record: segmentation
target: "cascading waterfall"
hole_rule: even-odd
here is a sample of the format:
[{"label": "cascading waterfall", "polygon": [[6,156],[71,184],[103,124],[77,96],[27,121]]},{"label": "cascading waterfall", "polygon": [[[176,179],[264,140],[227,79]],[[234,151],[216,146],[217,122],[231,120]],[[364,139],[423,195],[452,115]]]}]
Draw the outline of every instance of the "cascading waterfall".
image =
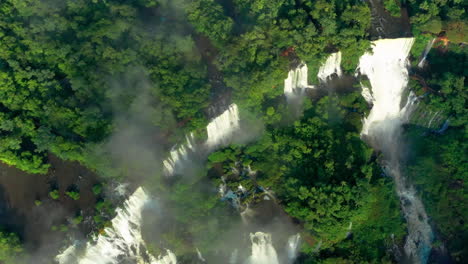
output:
[{"label": "cascading waterfall", "polygon": [[271,235],[267,233],[257,232],[254,234],[250,233],[250,237],[252,244],[252,254],[249,259],[248,264],[279,264],[278,256],[272,244]]},{"label": "cascading waterfall", "polygon": [[287,243],[287,247],[286,250],[288,259],[288,263],[294,263],[294,262],[297,257],[298,252],[301,238],[299,232],[298,234],[290,236]]},{"label": "cascading waterfall", "polygon": [[150,199],[146,192],[140,187],[126,200],[123,207],[118,209],[116,217],[112,221],[112,227],[108,227],[104,229],[104,234],[97,237],[93,243],[87,243],[83,252],[78,252],[76,246],[71,246],[55,258],[61,264],[93,264],[97,263],[110,264],[118,264],[123,260],[134,261],[135,263],[164,264],[176,264],[175,257],[169,250],[167,256],[157,259],[149,254],[146,250],[145,243],[141,235],[141,223],[142,211],[144,207]]},{"label": "cascading waterfall", "polygon": [[[171,251],[167,250],[166,255],[156,258],[148,253],[141,235],[141,212],[146,203],[149,201],[149,197],[140,186],[125,202],[123,208],[117,209],[117,215],[112,221],[112,226],[105,229],[105,235],[98,236],[93,243],[88,243],[84,251],[79,253],[76,245],[70,246],[55,258],[61,264],[93,264],[97,263],[110,264],[115,264],[119,263],[124,259],[141,264],[147,263],[152,264],[177,264],[176,257]],[[240,128],[238,109],[236,104],[232,104],[225,112],[211,121],[207,127],[208,138],[205,145],[210,149],[228,142],[235,131]],[[195,151],[194,136],[192,132],[186,139],[185,143],[178,147],[174,147],[167,159],[163,161],[165,175],[173,175],[178,169],[183,168],[183,162],[189,160],[188,154]]]},{"label": "cascading waterfall", "polygon": [[284,93],[289,101],[299,95],[302,95],[305,89],[314,88],[314,86],[308,84],[308,68],[305,63],[301,63],[298,67],[289,71],[287,79],[285,79],[284,84]]},{"label": "cascading waterfall", "polygon": [[[238,108],[236,104],[231,104],[229,108],[220,115],[215,118],[208,124],[207,129],[208,138],[205,144],[209,151],[218,146],[228,143],[234,133],[240,128]],[[168,158],[163,161],[164,175],[171,176],[185,168],[189,160],[190,162],[190,154],[196,152],[197,148],[195,143],[194,134],[190,133],[186,138],[186,142],[179,146],[174,146],[170,153]]]},{"label": "cascading waterfall", "polygon": [[190,135],[186,137],[186,142],[178,147],[175,146],[170,152],[170,156],[165,160],[163,162],[164,169],[164,173],[166,176],[170,176],[177,172],[177,170],[183,168],[183,162],[189,160],[189,153],[195,151],[194,142],[194,136],[191,132]]},{"label": "cascading waterfall", "polygon": [[[314,89],[316,86],[308,84],[308,67],[303,61],[299,66],[289,71],[288,76],[284,81],[284,93],[288,101],[295,99],[303,95],[306,89]],[[338,77],[342,76],[341,63],[341,52],[337,52],[329,55],[327,59],[321,66],[317,75],[318,79],[323,83],[326,82],[335,73]]]},{"label": "cascading waterfall", "polygon": [[198,248],[196,248],[197,256],[200,261],[205,262],[206,262],[206,260],[203,256],[201,252]]},{"label": "cascading waterfall", "polygon": [[169,250],[166,250],[166,254],[163,256],[159,257],[159,258],[152,261],[151,264],[177,264],[177,260],[175,254]]},{"label": "cascading waterfall", "polygon": [[423,68],[425,64],[427,56],[436,40],[436,38],[432,38],[434,39],[430,40],[426,46],[426,47],[422,56],[422,58],[418,64],[419,69],[420,68]]},{"label": "cascading waterfall", "polygon": [[206,146],[210,149],[223,144],[227,144],[233,135],[240,127],[238,108],[236,104],[231,104],[229,108],[220,115],[214,119],[208,124],[207,129],[208,138],[206,142]]},{"label": "cascading waterfall", "polygon": [[401,38],[399,39],[382,39],[373,42],[373,52],[364,54],[360,59],[358,70],[362,75],[366,75],[369,79],[371,84],[373,106],[369,115],[365,120],[361,134],[375,148],[382,151],[387,163],[387,171],[394,179],[397,193],[400,198],[402,210],[407,222],[408,235],[404,247],[406,255],[411,257],[414,263],[426,263],[433,236],[424,207],[415,190],[407,181],[400,169],[401,149],[400,150],[401,139],[400,135],[402,126],[407,120],[415,105],[415,97],[411,92],[404,107],[401,107],[408,80],[408,62],[407,58],[413,43],[413,38]]},{"label": "cascading waterfall", "polygon": [[327,59],[325,63],[319,68],[318,77],[318,79],[322,82],[326,82],[333,74],[337,74],[339,77],[342,75],[341,64],[341,52],[335,52],[337,53],[332,53]]}]

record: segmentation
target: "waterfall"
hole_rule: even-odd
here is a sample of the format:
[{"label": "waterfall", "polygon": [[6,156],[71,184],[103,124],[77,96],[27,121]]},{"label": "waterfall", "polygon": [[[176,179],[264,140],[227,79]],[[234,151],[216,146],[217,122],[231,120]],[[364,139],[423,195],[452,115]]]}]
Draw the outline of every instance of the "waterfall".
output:
[{"label": "waterfall", "polygon": [[141,224],[142,210],[150,198],[144,190],[140,187],[126,200],[123,207],[116,210],[117,214],[115,218],[111,221],[113,227],[105,227],[104,233],[95,238],[93,242],[88,242],[82,253],[78,250],[76,245],[71,246],[55,258],[61,264],[93,264],[97,263],[108,264],[117,264],[122,262],[122,260],[131,261],[135,263],[148,264],[176,264],[174,253],[168,251],[166,256],[157,259],[149,254],[146,250],[145,243],[142,238],[141,231]]},{"label": "waterfall", "polygon": [[314,86],[308,84],[308,68],[305,63],[301,63],[298,67],[289,71],[287,79],[285,79],[284,84],[284,93],[288,100],[295,98],[297,95],[301,95],[304,91],[306,89],[310,88],[314,88]]},{"label": "waterfall", "polygon": [[413,257],[413,263],[426,263],[433,236],[424,207],[415,190],[407,181],[400,169],[401,149],[400,150],[401,139],[400,135],[402,126],[407,120],[414,108],[416,96],[410,93],[403,108],[402,105],[408,80],[408,73],[407,69],[408,63],[407,57],[413,43],[413,38],[401,38],[399,39],[382,39],[373,42],[372,53],[366,53],[360,59],[358,70],[363,75],[367,75],[371,83],[373,107],[368,117],[364,119],[364,124],[361,134],[374,148],[382,151],[387,163],[387,171],[395,180],[396,191],[401,201],[401,206],[407,223],[408,235],[404,246],[406,255]]},{"label": "waterfall", "polygon": [[161,256],[157,259],[152,258],[154,259],[151,262],[151,264],[177,264],[177,262],[175,254],[169,250],[166,250],[166,254],[163,256]]},{"label": "waterfall", "polygon": [[231,254],[229,260],[229,264],[237,264],[238,260],[238,249],[235,249]]},{"label": "waterfall", "polygon": [[[284,93],[288,101],[295,99],[303,94],[306,89],[312,89],[316,86],[308,84],[308,67],[303,61],[299,66],[289,71],[288,76],[284,81]],[[342,71],[340,66],[341,62],[341,52],[337,52],[329,55],[327,59],[321,66],[318,73],[318,79],[322,82],[326,82],[333,74],[342,75]]]},{"label": "waterfall", "polygon": [[202,254],[198,248],[196,248],[197,256],[200,261],[205,262],[206,262],[206,261]]},{"label": "waterfall", "polygon": [[167,159],[163,161],[164,173],[166,176],[170,176],[177,172],[178,170],[183,168],[183,162],[189,160],[189,152],[195,152],[194,143],[194,136],[191,132],[190,135],[186,137],[186,142],[178,147],[174,146],[172,150],[170,151],[170,155]]},{"label": "waterfall", "polygon": [[252,254],[249,259],[249,264],[279,264],[278,256],[272,244],[271,235],[267,233],[257,232],[254,234],[250,233],[250,237],[252,244]]},{"label": "waterfall", "polygon": [[419,69],[420,68],[423,68],[425,64],[427,56],[436,40],[436,38],[433,38],[433,39],[429,41],[423,53],[422,58],[418,64]]},{"label": "waterfall", "polygon": [[286,250],[288,258],[288,263],[294,263],[294,262],[297,257],[298,252],[300,243],[300,235],[298,232],[298,234],[290,236],[287,243],[287,247]]},{"label": "waterfall", "polygon": [[341,52],[335,52],[337,53],[332,53],[327,59],[325,63],[319,68],[318,77],[318,78],[321,82],[325,82],[334,74],[338,74],[336,75],[340,76],[342,75],[341,66],[340,68],[341,60]]},{"label": "waterfall", "polygon": [[229,108],[220,115],[214,119],[208,124],[207,129],[208,138],[206,144],[210,150],[211,149],[217,146],[228,143],[234,133],[240,128],[238,108],[236,104],[231,104]]}]

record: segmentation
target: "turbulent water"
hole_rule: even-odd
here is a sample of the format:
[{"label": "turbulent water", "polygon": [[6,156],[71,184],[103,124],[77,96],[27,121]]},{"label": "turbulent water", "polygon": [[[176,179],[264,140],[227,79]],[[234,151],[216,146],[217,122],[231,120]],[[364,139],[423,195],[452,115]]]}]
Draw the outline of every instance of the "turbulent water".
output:
[{"label": "turbulent water", "polygon": [[166,250],[166,254],[165,255],[160,257],[152,262],[151,264],[177,264],[177,260],[175,254],[169,250]]},{"label": "turbulent water", "polygon": [[279,264],[278,256],[272,244],[271,235],[267,233],[257,232],[254,234],[250,234],[252,245],[252,253],[249,259],[248,264]]},{"label": "turbulent water", "polygon": [[398,39],[384,39],[373,42],[372,53],[367,53],[360,58],[359,69],[360,74],[368,76],[371,86],[371,93],[369,97],[373,104],[370,114],[364,121],[362,136],[368,140],[373,147],[383,152],[386,162],[387,172],[394,178],[398,196],[400,197],[402,209],[407,222],[408,234],[404,247],[406,255],[411,257],[413,263],[426,263],[432,240],[432,232],[425,209],[415,190],[402,173],[400,168],[401,156],[401,128],[408,118],[415,106],[415,97],[411,93],[405,99],[406,88],[408,81],[408,55],[413,43],[413,38],[402,38]]},{"label": "turbulent water", "polygon": [[117,209],[117,215],[112,221],[112,227],[108,227],[104,229],[104,234],[98,236],[93,242],[87,243],[84,249],[80,249],[75,245],[70,247],[55,258],[61,264],[94,264],[98,263],[107,264],[117,264],[126,261],[133,263],[144,264],[176,264],[175,255],[168,250],[166,255],[157,259],[146,251],[146,247],[141,234],[141,223],[142,211],[144,207],[150,199],[146,192],[142,188],[138,188],[125,202],[122,208]]},{"label": "turbulent water", "polygon": [[289,101],[303,94],[304,90],[310,88],[314,88],[314,86],[308,84],[308,68],[305,63],[301,63],[298,67],[289,71],[287,79],[285,79],[284,84],[284,93]]},{"label": "turbulent water", "polygon": [[229,108],[220,115],[214,119],[208,124],[207,129],[208,138],[206,142],[207,147],[210,149],[223,144],[227,144],[231,140],[232,136],[240,127],[238,108],[236,104],[231,104]]},{"label": "turbulent water", "polygon": [[164,170],[164,174],[167,176],[173,175],[179,169],[183,168],[183,162],[189,160],[189,153],[195,151],[194,142],[194,136],[191,132],[190,135],[186,137],[186,142],[180,146],[176,146],[170,151],[170,155],[167,159],[163,161]]},{"label": "turbulent water", "polygon": [[318,78],[321,82],[325,82],[334,74],[338,75],[339,77],[342,75],[341,64],[341,52],[335,52],[337,53],[332,53],[327,59],[325,63],[319,68],[318,77]]},{"label": "turbulent water", "polygon": [[[308,67],[303,61],[299,66],[289,71],[288,76],[284,81],[284,93],[289,102],[303,95],[306,89],[312,89],[316,87],[308,83]],[[342,75],[341,65],[341,52],[337,52],[329,55],[326,61],[320,67],[317,75],[318,79],[323,83],[327,81],[333,74],[340,76]]]},{"label": "turbulent water", "polygon": [[[208,151],[210,151],[219,146],[229,143],[234,133],[240,128],[238,108],[236,104],[231,104],[228,109],[211,121],[206,128],[208,137],[205,143]],[[168,158],[163,161],[164,175],[169,176],[182,171],[189,164],[190,166],[190,154],[196,153],[198,151],[202,151],[196,145],[193,132],[190,135],[186,137],[186,141],[183,144],[174,146],[170,152]]]},{"label": "turbulent water", "polygon": [[297,257],[297,256],[299,249],[300,241],[301,239],[300,234],[297,234],[290,237],[289,237],[286,250],[287,253],[288,263],[294,263],[294,262]]}]

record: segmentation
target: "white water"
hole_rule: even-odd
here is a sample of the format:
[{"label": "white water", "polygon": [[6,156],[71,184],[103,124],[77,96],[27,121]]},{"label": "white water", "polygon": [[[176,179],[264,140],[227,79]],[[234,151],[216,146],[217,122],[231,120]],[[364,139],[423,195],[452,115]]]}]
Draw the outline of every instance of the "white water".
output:
[{"label": "white water", "polygon": [[238,249],[235,249],[231,254],[229,260],[229,264],[237,264],[238,258]]},{"label": "white water", "polygon": [[267,233],[257,232],[254,234],[250,233],[250,237],[252,244],[252,254],[249,259],[248,264],[279,264],[278,256],[272,244],[271,235]]},{"label": "white water", "polygon": [[[55,258],[61,264],[94,264],[98,263],[103,264],[119,264],[123,259],[132,261],[141,264],[176,264],[175,254],[167,250],[167,255],[157,259],[149,254],[146,250],[145,243],[142,238],[141,231],[141,220],[143,208],[150,199],[144,190],[140,187],[126,200],[123,207],[116,210],[117,214],[115,218],[111,221],[113,227],[108,227],[104,229],[104,234],[99,236],[92,242],[87,243],[83,252],[78,252],[77,247],[74,245],[68,248],[62,253]],[[148,262],[142,256],[142,255],[148,256]]]},{"label": "white water", "polygon": [[288,100],[294,99],[298,96],[303,94],[304,90],[314,88],[314,86],[308,84],[308,68],[305,63],[301,63],[298,67],[289,71],[287,79],[285,79],[284,84],[284,93]]},{"label": "white water", "polygon": [[333,74],[337,74],[339,77],[342,75],[341,64],[341,52],[335,52],[337,53],[332,53],[327,59],[325,63],[319,68],[318,77],[318,79],[322,82],[326,82]]},{"label": "white water", "polygon": [[423,68],[425,64],[427,56],[436,40],[436,38],[433,38],[432,40],[428,42],[424,51],[422,58],[418,64],[418,66],[419,68]]},{"label": "white water", "polygon": [[[152,258],[151,262],[149,263],[154,264],[177,264],[177,260],[175,255],[172,251],[168,250],[166,250],[166,254],[162,256],[161,256],[157,259]],[[138,264],[140,264],[139,262]]]},{"label": "white water", "polygon": [[186,142],[178,147],[175,146],[170,152],[170,156],[165,160],[163,162],[164,169],[164,173],[166,176],[170,176],[174,174],[179,169],[183,168],[183,162],[189,160],[189,152],[195,152],[194,143],[194,136],[191,132],[190,135],[186,137]]},{"label": "white water", "polygon": [[286,250],[288,258],[288,263],[293,263],[297,257],[298,251],[299,251],[300,239],[301,238],[299,233],[290,237],[289,237]]},{"label": "white water", "polygon": [[373,107],[369,115],[364,121],[362,136],[366,138],[374,148],[382,151],[388,165],[387,172],[394,178],[397,192],[402,204],[402,210],[407,221],[408,235],[404,248],[407,256],[412,256],[412,263],[426,263],[433,235],[424,207],[415,190],[407,181],[400,169],[401,149],[401,129],[414,108],[415,97],[411,92],[407,99],[407,103],[402,108],[402,103],[408,81],[407,58],[413,42],[413,38],[402,38],[398,39],[382,39],[373,42],[373,53],[366,53],[360,59],[358,71],[362,74],[367,76],[371,83]]},{"label": "white water", "polygon": [[197,256],[200,261],[205,262],[206,262],[206,261],[202,254],[198,248],[196,248]]},{"label": "white water", "polygon": [[208,138],[206,144],[209,149],[225,144],[229,143],[233,134],[240,128],[238,108],[236,104],[231,104],[229,108],[220,115],[214,119],[208,124],[207,129]]}]

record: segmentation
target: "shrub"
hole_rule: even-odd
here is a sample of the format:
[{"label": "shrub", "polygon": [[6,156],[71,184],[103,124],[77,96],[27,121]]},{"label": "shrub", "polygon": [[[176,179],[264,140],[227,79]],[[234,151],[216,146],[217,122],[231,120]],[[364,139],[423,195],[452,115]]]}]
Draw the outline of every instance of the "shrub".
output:
[{"label": "shrub", "polygon": [[102,185],[100,184],[96,184],[92,187],[92,191],[96,196],[102,193]]},{"label": "shrub", "polygon": [[57,200],[59,199],[59,191],[56,189],[54,190],[50,192],[49,191],[49,195],[52,199]]},{"label": "shrub", "polygon": [[80,196],[79,192],[73,191],[69,191],[65,193],[67,194],[66,195],[70,197],[72,199],[76,201],[77,200],[79,200]]}]

